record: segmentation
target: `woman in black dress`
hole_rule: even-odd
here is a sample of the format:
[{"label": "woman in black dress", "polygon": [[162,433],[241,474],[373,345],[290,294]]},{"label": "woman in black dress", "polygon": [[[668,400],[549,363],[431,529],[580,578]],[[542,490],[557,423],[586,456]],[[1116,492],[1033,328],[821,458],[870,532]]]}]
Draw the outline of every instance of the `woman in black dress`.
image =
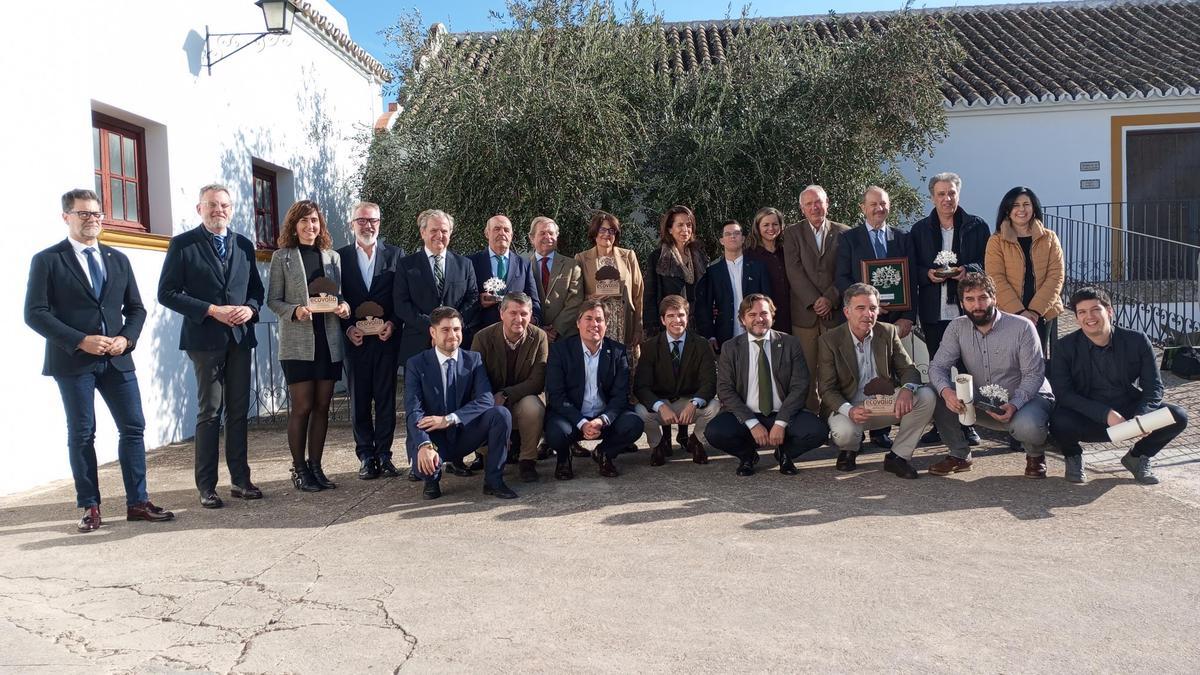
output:
[{"label": "woman in black dress", "polygon": [[695,216],[689,207],[675,204],[662,214],[660,221],[660,247],[649,255],[648,272],[645,281],[644,316],[642,324],[645,338],[656,336],[662,329],[659,312],[659,306],[664,297],[673,295],[684,297],[694,310],[696,300],[695,289],[707,269],[708,261],[697,238]]},{"label": "woman in black dress", "polygon": [[785,268],[782,235],[784,228],[784,218],[782,212],[773,207],[764,207],[756,213],[751,230],[747,237],[745,254],[747,258],[761,261],[767,270],[771,285],[772,295],[777,309],[772,329],[789,334],[793,331],[791,320],[791,291]]},{"label": "woman in black dress", "polygon": [[[328,425],[328,415],[334,387],[342,375],[341,319],[349,318],[349,305],[342,300],[340,256],[334,250],[323,215],[315,202],[303,200],[293,204],[286,214],[278,241],[280,248],[272,255],[267,303],[279,320],[279,359],[289,391],[288,441],[293,461],[292,481],[299,490],[310,492],[337,487],[324,474],[321,463]],[[329,294],[337,296],[333,311],[313,312],[310,308],[310,286],[315,288],[326,287]]]}]

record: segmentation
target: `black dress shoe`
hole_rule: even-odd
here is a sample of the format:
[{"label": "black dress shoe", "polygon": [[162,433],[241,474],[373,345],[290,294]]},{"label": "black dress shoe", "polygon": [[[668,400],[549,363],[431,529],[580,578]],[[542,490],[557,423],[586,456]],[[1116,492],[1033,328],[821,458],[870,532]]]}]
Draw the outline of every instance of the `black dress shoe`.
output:
[{"label": "black dress shoe", "polygon": [[536,460],[520,460],[518,466],[518,474],[521,481],[527,483],[535,483],[540,479],[536,469]]},{"label": "black dress shoe", "polygon": [[665,457],[670,457],[673,453],[673,448],[671,442],[671,425],[660,425],[662,436],[662,440],[659,445],[664,445],[663,453]]},{"label": "black dress shoe", "polygon": [[619,476],[619,472],[611,459],[605,456],[600,463],[599,468],[599,474],[604,477],[613,478]]},{"label": "black dress shoe", "polygon": [[323,489],[336,489],[336,484],[327,477],[324,473],[320,463],[309,460],[308,465],[309,469],[318,485]]},{"label": "black dress shoe", "polygon": [[248,500],[254,500],[261,499],[263,495],[262,491],[252,483],[243,486],[235,485],[231,486],[230,491],[232,497]]},{"label": "black dress shoe", "polygon": [[203,507],[209,509],[215,509],[223,507],[223,502],[217,494],[215,490],[205,490],[200,493],[200,502]]},{"label": "black dress shoe", "polygon": [[923,445],[930,444],[940,444],[942,441],[940,434],[936,426],[935,426],[921,436],[918,442]]},{"label": "black dress shoe", "polygon": [[567,462],[559,462],[556,467],[554,474],[555,480],[572,480],[574,477],[573,469],[571,464],[568,460]]},{"label": "black dress shoe", "polygon": [[754,474],[754,463],[748,458],[742,458],[735,472],[737,476],[750,476]]},{"label": "black dress shoe", "polygon": [[299,467],[293,466],[291,470],[291,479],[295,488],[304,492],[317,492],[323,489],[309,468],[306,464]]},{"label": "black dress shoe", "polygon": [[[680,446],[685,447],[689,439],[690,435],[688,432],[688,425],[677,425],[677,433],[676,440]],[[668,451],[668,457],[670,454]]]},{"label": "black dress shoe", "polygon": [[971,426],[963,426],[963,431],[969,446],[977,446],[981,444],[981,438],[973,425]]},{"label": "black dress shoe", "polygon": [[497,497],[503,499],[514,499],[519,496],[502,481],[495,485],[490,485],[485,483],[483,487],[483,494]]},{"label": "black dress shoe", "polygon": [[447,472],[453,475],[461,477],[469,477],[473,475],[473,471],[467,467],[462,460],[457,460],[450,462],[442,464]]},{"label": "black dress shoe", "polygon": [[885,456],[884,461],[884,467],[885,471],[890,472],[902,478],[909,479],[914,479],[918,478],[918,474],[908,461],[889,451]]},{"label": "black dress shoe", "polygon": [[547,459],[555,454],[553,450],[544,442],[539,444],[537,458],[538,461]]},{"label": "black dress shoe", "polygon": [[387,477],[398,477],[400,473],[396,466],[395,466],[390,459],[384,460],[378,462],[378,470],[381,475]]},{"label": "black dress shoe", "polygon": [[872,430],[870,436],[873,444],[883,449],[892,449],[894,442],[890,436],[889,429]]},{"label": "black dress shoe", "polygon": [[585,449],[577,443],[573,443],[570,447],[570,454],[575,457],[587,457],[591,455],[591,452]]},{"label": "black dress shoe", "polygon": [[423,492],[424,499],[430,500],[439,498],[443,495],[440,486],[440,480],[436,479],[430,479],[425,481]]},{"label": "black dress shoe", "polygon": [[650,466],[661,466],[665,464],[671,444],[669,435],[664,435],[661,441],[651,450],[650,461]]},{"label": "black dress shoe", "polygon": [[836,461],[835,468],[840,471],[853,471],[856,467],[856,462],[857,452],[845,451],[840,451]]},{"label": "black dress shoe", "polygon": [[359,480],[369,480],[376,479],[380,474],[380,467],[378,462],[373,458],[362,460],[358,474]]},{"label": "black dress shoe", "polygon": [[798,471],[792,459],[789,458],[782,450],[777,448],[774,452],[774,457],[779,465],[779,472],[784,475],[796,475]]}]

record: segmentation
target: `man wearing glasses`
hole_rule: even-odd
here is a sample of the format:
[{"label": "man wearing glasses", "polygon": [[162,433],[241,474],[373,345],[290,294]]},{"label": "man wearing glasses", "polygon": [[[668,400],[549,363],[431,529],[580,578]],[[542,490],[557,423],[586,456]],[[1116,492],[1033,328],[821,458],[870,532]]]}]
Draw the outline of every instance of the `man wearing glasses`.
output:
[{"label": "man wearing glasses", "polygon": [[89,190],[72,190],[62,196],[63,219],[69,229],[67,239],[37,254],[32,260],[25,307],[25,323],[47,339],[43,375],[54,376],[63,400],[68,432],[69,458],[77,495],[77,504],[84,512],[77,529],[88,533],[101,527],[100,500],[95,449],[95,392],[100,391],[119,432],[118,455],[127,501],[127,520],[151,522],[173,520],[173,513],[154,505],[147,496],[143,413],[132,352],[147,317],[128,258],[117,250],[98,243],[103,218],[97,194]]},{"label": "man wearing glasses", "polygon": [[226,459],[231,478],[231,495],[236,498],[259,499],[263,493],[252,483],[247,458],[247,419],[250,395],[252,350],[256,345],[255,327],[264,298],[264,288],[257,268],[253,241],[228,229],[234,211],[229,187],[213,183],[202,188],[197,209],[203,225],[173,237],[166,254],[157,294],[160,304],[184,316],[179,344],[194,365],[199,403],[195,433],[196,482],[203,508],[220,508],[224,504],[216,492],[221,422],[224,412]]},{"label": "man wearing glasses", "polygon": [[[352,423],[357,455],[361,464],[358,476],[364,480],[376,479],[380,474],[394,478],[400,474],[392,461],[392,445],[396,421],[395,403],[397,363],[397,336],[400,323],[393,303],[393,288],[397,262],[405,252],[378,239],[382,213],[377,203],[359,202],[351,210],[350,225],[355,241],[338,250],[342,264],[342,292],[351,309],[351,317],[342,321],[345,332],[345,367],[350,395]],[[382,330],[377,334],[365,334],[357,325],[360,306],[371,301],[381,307]]]},{"label": "man wearing glasses", "polygon": [[698,284],[695,315],[698,333],[709,339],[710,343],[718,353],[725,342],[746,331],[738,319],[739,309],[743,298],[753,294],[771,295],[768,272],[762,262],[744,257],[743,252],[745,238],[741,225],[735,220],[729,220],[722,224],[720,244],[723,250],[723,256],[710,264],[706,273]]}]

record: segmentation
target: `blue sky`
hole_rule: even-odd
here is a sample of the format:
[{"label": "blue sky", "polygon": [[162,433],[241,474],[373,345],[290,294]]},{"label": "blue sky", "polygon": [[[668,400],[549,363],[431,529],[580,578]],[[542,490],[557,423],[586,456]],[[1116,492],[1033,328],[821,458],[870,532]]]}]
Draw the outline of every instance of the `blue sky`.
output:
[{"label": "blue sky", "polygon": [[[493,26],[489,18],[489,10],[504,10],[504,0],[401,0],[394,2],[383,0],[328,0],[332,5],[347,18],[353,40],[383,63],[389,64],[391,60],[379,31],[392,24],[400,14],[414,7],[419,9],[426,26],[441,20],[453,32],[492,30]],[[853,0],[849,2],[835,2],[831,0],[761,0],[750,4],[750,15],[763,17],[823,14],[832,9],[840,13],[896,10],[903,8],[903,0]],[[653,5],[669,21],[687,21],[723,18],[727,15],[739,15],[744,3],[732,3],[725,0],[660,0]],[[935,7],[998,4],[987,0],[968,0],[962,3],[951,0],[916,0],[913,7]],[[644,5],[649,10],[650,2]]]}]

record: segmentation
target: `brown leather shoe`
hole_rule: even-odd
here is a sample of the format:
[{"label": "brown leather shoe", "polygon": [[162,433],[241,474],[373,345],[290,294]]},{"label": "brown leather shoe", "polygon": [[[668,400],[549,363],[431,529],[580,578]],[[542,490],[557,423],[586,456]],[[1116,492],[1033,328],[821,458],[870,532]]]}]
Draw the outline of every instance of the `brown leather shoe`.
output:
[{"label": "brown leather shoe", "polygon": [[929,474],[944,476],[954,473],[970,471],[972,466],[972,461],[951,456],[947,456],[946,458],[930,466],[928,470]]},{"label": "brown leather shoe", "polygon": [[172,512],[156,506],[151,501],[147,501],[142,503],[133,505],[127,508],[127,521],[138,521],[161,522],[173,520],[175,515]]},{"label": "brown leather shoe", "polygon": [[709,464],[709,459],[702,443],[694,433],[688,439],[686,445],[686,449],[692,456],[692,461],[697,464]]},{"label": "brown leather shoe", "polygon": [[77,525],[78,532],[90,532],[100,528],[102,521],[100,511],[98,506],[93,506],[84,509],[83,515]]},{"label": "brown leather shoe", "polygon": [[664,436],[660,442],[651,451],[650,462],[651,466],[661,466],[665,464],[666,460],[671,444],[669,436]]},{"label": "brown leather shoe", "polygon": [[536,460],[519,460],[518,467],[518,473],[521,481],[527,483],[534,483],[538,482],[539,478],[536,468]]},{"label": "brown leather shoe", "polygon": [[1037,479],[1046,478],[1046,467],[1044,455],[1032,456],[1027,456],[1026,467],[1024,473],[1024,477]]},{"label": "brown leather shoe", "polygon": [[572,456],[577,457],[588,457],[592,454],[577,443],[573,443],[570,447],[570,452]]},{"label": "brown leather shoe", "polygon": [[600,463],[599,470],[600,475],[604,477],[614,478],[620,475],[612,460],[605,455]]}]

